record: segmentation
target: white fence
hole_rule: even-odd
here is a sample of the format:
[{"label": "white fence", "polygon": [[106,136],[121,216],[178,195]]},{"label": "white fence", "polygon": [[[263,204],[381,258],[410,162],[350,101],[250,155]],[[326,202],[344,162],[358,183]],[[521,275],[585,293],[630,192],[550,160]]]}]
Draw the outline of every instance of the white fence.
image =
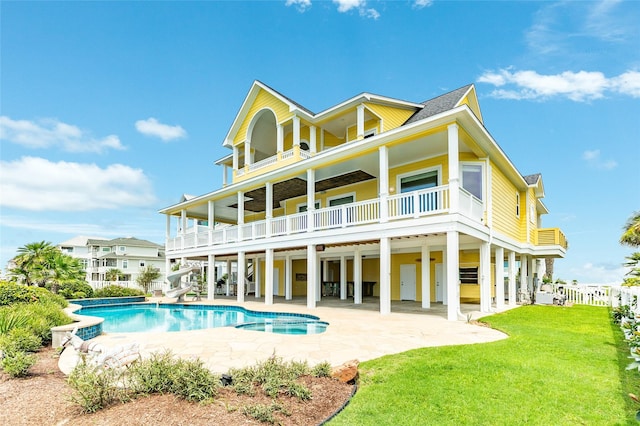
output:
[{"label": "white fence", "polygon": [[[122,287],[128,288],[132,288],[144,291],[135,281],[88,281],[89,285],[95,290],[101,289],[108,286],[115,285]],[[150,291],[157,290],[162,290],[164,286],[164,282],[156,281],[152,282],[149,288]]]}]

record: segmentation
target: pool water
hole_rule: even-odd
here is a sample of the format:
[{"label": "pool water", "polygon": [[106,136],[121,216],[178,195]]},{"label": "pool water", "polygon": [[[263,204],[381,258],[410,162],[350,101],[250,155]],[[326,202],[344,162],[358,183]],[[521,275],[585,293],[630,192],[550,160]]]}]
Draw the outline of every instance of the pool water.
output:
[{"label": "pool water", "polygon": [[159,332],[195,330],[219,327],[235,327],[247,330],[252,330],[283,334],[317,334],[325,331],[328,323],[319,321],[318,317],[302,314],[261,312],[251,311],[240,307],[207,305],[155,304],[123,304],[125,305],[85,307],[75,313],[77,314],[104,318],[103,331],[115,333],[120,332]]}]

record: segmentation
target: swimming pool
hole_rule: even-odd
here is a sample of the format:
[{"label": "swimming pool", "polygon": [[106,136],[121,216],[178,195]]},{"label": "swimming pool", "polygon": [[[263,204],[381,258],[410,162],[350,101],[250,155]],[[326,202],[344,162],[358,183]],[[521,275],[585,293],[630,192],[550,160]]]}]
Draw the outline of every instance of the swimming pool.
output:
[{"label": "swimming pool", "polygon": [[215,305],[151,304],[124,304],[120,305],[85,307],[76,312],[77,314],[105,318],[102,327],[104,332],[116,333],[121,332],[162,332],[195,330],[219,327],[233,327],[245,329],[283,334],[317,334],[325,331],[328,323],[320,321],[318,317],[304,314],[260,312],[251,311],[241,307]]}]

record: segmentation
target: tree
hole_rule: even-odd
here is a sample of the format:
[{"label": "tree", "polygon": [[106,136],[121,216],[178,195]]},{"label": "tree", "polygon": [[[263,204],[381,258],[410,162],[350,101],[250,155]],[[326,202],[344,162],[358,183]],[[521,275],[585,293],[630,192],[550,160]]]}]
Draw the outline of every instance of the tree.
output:
[{"label": "tree", "polygon": [[626,245],[633,247],[640,247],[640,211],[638,211],[633,213],[626,223],[624,227],[624,231],[620,239],[620,243]]},{"label": "tree", "polygon": [[139,274],[136,279],[137,284],[140,285],[145,293],[149,293],[150,287],[153,281],[158,279],[161,275],[159,269],[155,268],[148,264],[146,267],[140,270]]},{"label": "tree", "polygon": [[86,281],[85,280],[85,273],[82,267],[81,260],[59,252],[51,258],[48,265],[50,269],[49,276],[47,281],[51,284],[51,291],[56,294],[58,293],[58,288],[62,285]]},{"label": "tree", "polygon": [[626,267],[632,268],[625,274],[630,276],[640,278],[640,252],[636,252],[626,257],[627,261],[623,264]]},{"label": "tree", "polygon": [[17,282],[22,282],[27,285],[37,285],[41,287],[45,285],[48,277],[49,266],[53,258],[57,253],[62,254],[59,250],[49,242],[41,241],[27,244],[17,250],[18,255],[13,260],[16,267],[9,270]]},{"label": "tree", "polygon": [[108,281],[118,281],[121,276],[123,276],[123,272],[120,270],[116,268],[111,268],[105,272],[105,279]]}]

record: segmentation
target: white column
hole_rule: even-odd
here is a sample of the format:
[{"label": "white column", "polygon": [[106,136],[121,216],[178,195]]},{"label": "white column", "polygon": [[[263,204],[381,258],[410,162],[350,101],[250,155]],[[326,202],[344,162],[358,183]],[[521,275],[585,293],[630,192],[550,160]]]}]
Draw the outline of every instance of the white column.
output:
[{"label": "white column", "polygon": [[310,138],[309,142],[310,146],[310,152],[313,156],[317,151],[316,134],[316,126],[311,125],[309,130],[310,132]]},{"label": "white column", "polygon": [[166,219],[165,234],[165,239],[168,241],[171,237],[171,215],[166,215]]},{"label": "white column", "polygon": [[279,123],[276,128],[276,133],[277,149],[277,153],[282,153],[284,149],[284,135],[283,126]]},{"label": "white column", "polygon": [[457,213],[459,210],[459,155],[458,124],[452,124],[448,126],[448,152],[449,184],[448,182],[449,190],[449,209],[450,213]]},{"label": "white column", "polygon": [[487,313],[491,311],[491,271],[490,264],[491,256],[489,243],[482,241],[480,245],[479,255],[480,259],[480,312]]},{"label": "white column", "polygon": [[535,292],[534,274],[536,271],[535,264],[536,260],[533,256],[529,256],[528,259],[528,269],[527,267],[528,275],[528,281],[527,279],[529,291]]},{"label": "white column", "polygon": [[245,162],[245,166],[252,164],[251,159],[251,142],[250,140],[246,140],[244,144],[244,152]]},{"label": "white column", "polygon": [[285,300],[292,300],[292,261],[290,255],[286,255],[285,260]]},{"label": "white column", "polygon": [[238,191],[237,196],[237,206],[238,204],[237,213],[238,236],[238,240],[241,241],[243,237],[242,235],[243,231],[242,226],[244,223],[244,194],[242,191]]},{"label": "white column", "polygon": [[382,237],[380,241],[380,313],[386,315],[391,313],[391,254],[390,241],[388,237]]},{"label": "white column", "polygon": [[314,223],[315,201],[315,169],[307,169],[307,232],[312,232],[314,229]]},{"label": "white column", "polygon": [[316,285],[317,287],[316,279],[317,271],[316,273],[317,265],[316,246],[310,243],[307,247],[307,308],[312,309],[316,308]]},{"label": "white column", "polygon": [[357,106],[357,132],[356,139],[360,139],[364,138],[364,108],[365,108],[363,104],[361,104]]},{"label": "white column", "polygon": [[245,255],[245,251],[238,252],[237,277],[237,285],[236,289],[237,297],[237,303],[244,303],[245,288],[246,262]]},{"label": "white column", "polygon": [[354,277],[353,288],[354,304],[362,304],[362,257],[358,246],[354,251],[353,270]]},{"label": "white column", "polygon": [[508,255],[508,304],[511,306],[515,306],[517,301],[516,292],[516,268],[515,270],[516,262],[515,251],[510,251]]},{"label": "white column", "polygon": [[186,213],[185,209],[181,210],[181,220],[180,224],[181,228],[180,236],[181,240],[181,249],[185,249],[185,236],[187,231],[188,221]]},{"label": "white column", "polygon": [[207,271],[207,300],[214,300],[215,291],[216,287],[215,272],[215,257],[213,254],[209,254],[207,260],[208,264]]},{"label": "white column", "polygon": [[254,276],[255,292],[255,297],[256,299],[261,297],[261,281],[262,281],[260,265],[260,259],[256,257],[253,261]]},{"label": "white column", "polygon": [[239,150],[237,146],[233,146],[233,151],[232,164],[233,170],[238,170],[239,162]]},{"label": "white column", "polygon": [[230,259],[228,259],[227,262],[227,271],[226,290],[226,296],[230,296],[230,283],[232,276],[232,263]]},{"label": "white column", "polygon": [[208,244],[211,245],[213,244],[213,233],[215,221],[215,209],[214,202],[210,200],[208,202]]},{"label": "white column", "polygon": [[315,276],[316,290],[316,302],[320,302],[321,300],[321,292],[322,288],[321,279],[321,266],[320,253],[316,251],[316,272]]},{"label": "white column", "polygon": [[456,321],[458,317],[458,313],[460,304],[459,289],[459,233],[456,231],[447,231],[447,240],[446,253],[447,251],[446,268],[447,296],[448,300],[447,311],[447,319],[451,321]]},{"label": "white column", "polygon": [[528,287],[527,285],[528,281],[527,276],[528,278],[527,264],[528,266],[527,255],[521,255],[520,258],[520,292],[526,292],[528,291]]},{"label": "white column", "polygon": [[266,228],[265,232],[267,237],[271,237],[271,224],[273,216],[273,186],[271,182],[266,182],[265,186],[266,196],[266,211],[265,215],[266,219]]},{"label": "white column", "polygon": [[380,222],[388,222],[388,204],[387,200],[389,193],[389,175],[388,168],[389,170],[388,157],[388,148],[382,145],[379,149],[379,187],[380,195],[379,193],[380,201]]},{"label": "white column", "polygon": [[274,250],[271,248],[266,249],[265,268],[265,305],[273,305],[274,289],[274,282],[273,278],[274,266]]},{"label": "white column", "polygon": [[495,252],[495,284],[496,288],[495,292],[496,296],[496,309],[500,310],[504,309],[505,294],[504,293],[504,251],[503,247],[496,247]]},{"label": "white column", "polygon": [[299,117],[294,115],[293,118],[293,145],[295,146],[299,146],[300,144],[300,119]]},{"label": "white column", "polygon": [[343,254],[340,258],[340,300],[347,300],[347,263],[346,258]]},{"label": "white column", "polygon": [[422,309],[429,309],[431,300],[430,299],[431,288],[430,279],[430,251],[429,247],[425,241],[421,247],[421,272],[422,294]]},{"label": "white column", "polygon": [[223,174],[222,179],[223,187],[227,186],[228,182],[228,175],[227,177],[228,171],[228,167],[225,165],[223,165]]}]

